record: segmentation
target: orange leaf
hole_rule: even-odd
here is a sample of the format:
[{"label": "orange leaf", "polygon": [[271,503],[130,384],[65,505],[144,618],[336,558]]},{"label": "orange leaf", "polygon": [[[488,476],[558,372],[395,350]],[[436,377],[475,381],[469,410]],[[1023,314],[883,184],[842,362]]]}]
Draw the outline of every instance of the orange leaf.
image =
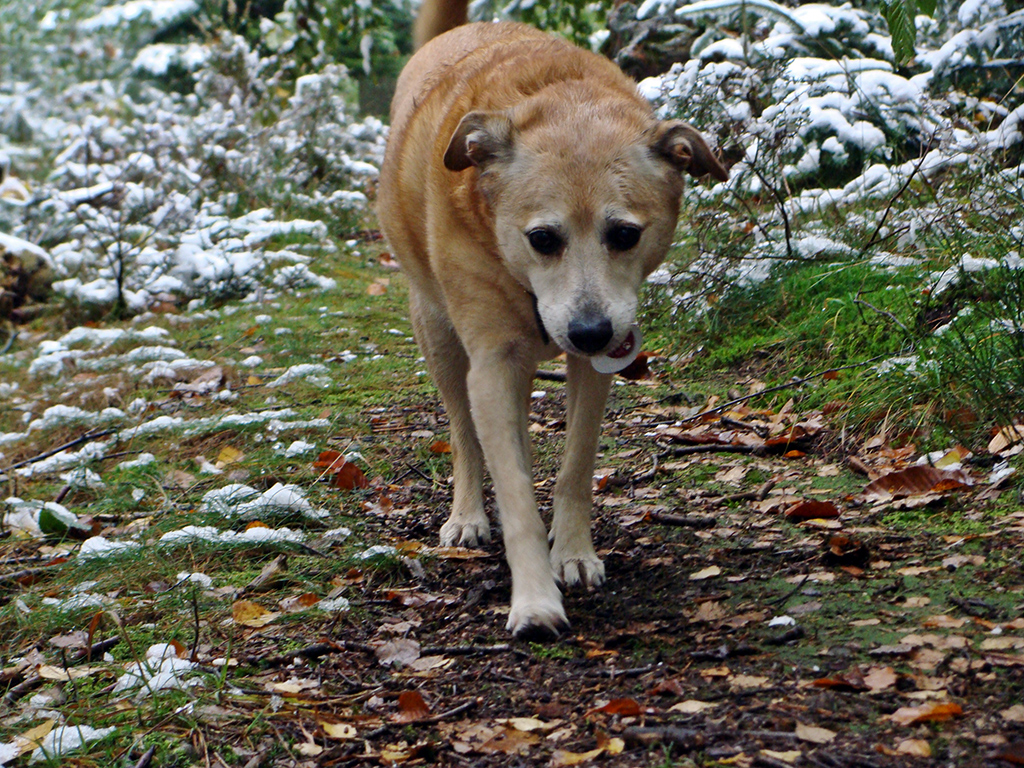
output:
[{"label": "orange leaf", "polygon": [[369,487],[369,482],[363,472],[351,462],[346,462],[335,472],[330,484],[343,490],[350,490],[361,489]]},{"label": "orange leaf", "polygon": [[639,704],[634,700],[630,698],[617,698],[610,701],[601,707],[592,709],[585,713],[587,715],[598,712],[612,715],[627,716],[637,716],[641,714],[641,709]]},{"label": "orange leaf", "polygon": [[318,459],[313,463],[313,467],[319,469],[325,469],[329,472],[339,470],[346,462],[343,454],[337,450],[329,449],[320,453]]},{"label": "orange leaf", "polygon": [[396,722],[414,722],[427,717],[431,714],[430,708],[419,692],[415,690],[402,692],[398,699],[399,712],[395,717]]},{"label": "orange leaf", "polygon": [[806,453],[798,450],[791,450],[784,453],[783,456],[786,458],[802,458],[806,456]]},{"label": "orange leaf", "polygon": [[441,440],[437,440],[429,446],[429,452],[436,454],[450,454],[452,451],[450,444],[448,442]]},{"label": "orange leaf", "polygon": [[962,714],[962,708],[956,703],[940,703],[931,705],[923,705],[919,707],[901,707],[891,715],[890,719],[901,725],[907,726],[927,722],[944,722]]},{"label": "orange leaf", "polygon": [[832,677],[814,680],[812,684],[816,687],[844,690],[863,691],[869,689],[861,673],[858,670],[854,669],[843,673],[838,674]]}]

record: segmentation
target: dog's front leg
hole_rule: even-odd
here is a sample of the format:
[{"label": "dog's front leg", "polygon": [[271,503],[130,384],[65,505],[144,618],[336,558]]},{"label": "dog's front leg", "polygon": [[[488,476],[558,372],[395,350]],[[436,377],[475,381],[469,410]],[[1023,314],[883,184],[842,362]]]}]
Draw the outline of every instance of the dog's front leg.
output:
[{"label": "dog's front leg", "polygon": [[605,405],[612,376],[596,372],[588,360],[570,355],[567,362],[567,430],[562,466],[555,485],[553,502],[552,543],[550,558],[556,576],[567,588],[582,584],[588,587],[600,586],[605,580],[604,566],[594,549],[591,532],[592,484],[595,457]]},{"label": "dog's front leg", "polygon": [[502,527],[507,559],[512,573],[512,601],[507,627],[517,636],[556,636],[569,626],[551,567],[545,526],[538,512],[533,489],[527,413],[530,389],[535,365],[523,355],[507,349],[471,353],[468,386],[473,418],[495,489]]}]

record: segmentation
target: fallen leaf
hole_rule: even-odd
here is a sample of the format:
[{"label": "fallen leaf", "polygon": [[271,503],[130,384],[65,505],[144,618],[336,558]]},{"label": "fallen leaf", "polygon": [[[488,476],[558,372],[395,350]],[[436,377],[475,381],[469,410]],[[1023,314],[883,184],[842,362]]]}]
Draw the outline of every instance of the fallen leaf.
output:
[{"label": "fallen leaf", "polygon": [[795,765],[802,755],[801,751],[795,750],[782,752],[766,749],[762,749],[760,754],[766,757],[786,763]]},{"label": "fallen leaf", "polygon": [[390,278],[378,278],[371,283],[366,289],[366,293],[371,296],[381,296],[386,294],[390,282]]},{"label": "fallen leaf", "polygon": [[56,723],[56,719],[48,719],[42,723],[14,737],[12,744],[15,754],[10,756],[12,758],[25,753],[39,748],[44,737],[52,731]]},{"label": "fallen leaf", "polygon": [[576,766],[600,756],[605,751],[603,747],[595,748],[597,749],[582,753],[578,753],[562,750],[555,750],[552,755],[549,765],[553,768],[563,768],[567,766]]},{"label": "fallen leaf", "polygon": [[824,744],[829,743],[835,738],[836,733],[828,729],[815,726],[810,726],[798,723],[795,730],[796,737],[801,740],[817,744]]},{"label": "fallen leaf", "polygon": [[907,726],[925,722],[944,722],[962,714],[962,709],[957,703],[940,703],[929,705],[923,705],[919,707],[901,707],[888,718],[900,725]]},{"label": "fallen leaf", "polygon": [[888,689],[896,684],[897,676],[895,672],[892,668],[888,667],[872,667],[864,677],[864,682],[872,692]]},{"label": "fallen leaf", "polygon": [[437,440],[429,446],[428,450],[432,453],[437,454],[450,454],[452,451],[450,444],[448,442],[441,440]]},{"label": "fallen leaf", "polygon": [[796,503],[787,509],[784,514],[788,518],[794,520],[825,519],[830,519],[839,517],[840,511],[834,503],[826,501],[809,500],[805,500]]},{"label": "fallen leaf", "polygon": [[618,698],[611,700],[602,706],[589,710],[584,714],[588,715],[599,712],[606,714],[624,716],[636,716],[641,714],[641,707],[635,700],[628,698]]},{"label": "fallen leaf", "polygon": [[667,709],[671,712],[679,712],[685,714],[696,714],[718,705],[713,702],[707,702],[696,700],[687,700],[673,705]]},{"label": "fallen leaf", "polygon": [[762,688],[768,687],[770,681],[770,677],[746,675],[740,674],[729,678],[729,683],[731,688],[741,689]]},{"label": "fallen leaf", "polygon": [[230,446],[224,446],[217,455],[215,465],[220,468],[239,461],[244,458],[244,453],[237,449]]},{"label": "fallen leaf", "polygon": [[680,682],[676,679],[668,679],[666,680],[661,680],[647,692],[652,695],[666,695],[683,696],[685,692]]},{"label": "fallen leaf", "polygon": [[279,601],[278,605],[284,613],[297,613],[308,609],[314,606],[320,601],[320,597],[313,593],[305,593],[299,595],[287,597]]},{"label": "fallen leaf", "polygon": [[537,734],[506,727],[501,730],[478,747],[480,751],[486,753],[493,753],[498,752],[506,754],[512,754],[527,755],[531,746],[541,741],[541,736]]},{"label": "fallen leaf", "polygon": [[398,668],[409,665],[413,661],[420,657],[420,645],[417,641],[406,638],[399,638],[384,644],[376,650],[376,657],[382,666],[394,666]]},{"label": "fallen leaf", "polygon": [[868,690],[869,688],[859,670],[853,669],[846,672],[837,674],[827,678],[816,679],[811,684],[816,687],[841,690],[862,691]]},{"label": "fallen leaf", "polygon": [[969,488],[974,483],[964,471],[941,470],[927,465],[919,465],[887,474],[869,483],[859,496],[866,501],[888,501],[893,499],[926,494],[934,492],[945,492]]},{"label": "fallen leaf", "polygon": [[395,721],[405,723],[415,722],[430,716],[431,712],[430,708],[419,692],[415,690],[403,691],[399,696],[398,701],[399,711],[395,717]]},{"label": "fallen leaf", "polygon": [[363,472],[355,465],[351,462],[346,461],[334,473],[330,483],[333,486],[343,490],[350,490],[363,489],[369,487],[369,482]]},{"label": "fallen leaf", "polygon": [[930,745],[927,741],[919,739],[906,739],[901,741],[897,744],[895,752],[898,754],[902,754],[920,757],[932,757],[932,751]]},{"label": "fallen leaf", "polygon": [[281,614],[269,611],[258,604],[247,600],[238,600],[232,604],[232,616],[235,622],[241,625],[254,628],[260,628],[270,623]]},{"label": "fallen leaf", "polygon": [[1004,450],[1008,447],[1024,439],[1024,425],[1015,425],[999,430],[991,439],[987,447],[988,452],[993,454],[998,453]]},{"label": "fallen leaf", "polygon": [[1001,718],[1010,722],[1024,723],[1024,705],[1020,704],[1017,704],[999,712]]},{"label": "fallen leaf", "polygon": [[694,581],[699,580],[703,580],[717,576],[721,574],[721,568],[717,566],[712,566],[690,574],[689,579]]},{"label": "fallen leaf", "polygon": [[327,738],[342,740],[350,740],[357,737],[357,729],[350,724],[344,723],[330,723],[321,721],[319,724]]},{"label": "fallen leaf", "polygon": [[1015,765],[1024,765],[1024,742],[1019,741],[1011,743],[1005,747],[997,754],[997,758],[1008,762]]}]

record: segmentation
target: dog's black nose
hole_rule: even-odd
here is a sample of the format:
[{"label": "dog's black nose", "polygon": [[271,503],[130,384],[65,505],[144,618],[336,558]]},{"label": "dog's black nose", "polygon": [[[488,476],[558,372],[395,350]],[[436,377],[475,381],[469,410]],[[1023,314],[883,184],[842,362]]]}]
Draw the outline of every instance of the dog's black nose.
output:
[{"label": "dog's black nose", "polygon": [[605,348],[613,336],[613,326],[609,319],[600,315],[588,313],[571,320],[568,327],[568,336],[571,343],[580,351],[586,353],[596,353]]}]

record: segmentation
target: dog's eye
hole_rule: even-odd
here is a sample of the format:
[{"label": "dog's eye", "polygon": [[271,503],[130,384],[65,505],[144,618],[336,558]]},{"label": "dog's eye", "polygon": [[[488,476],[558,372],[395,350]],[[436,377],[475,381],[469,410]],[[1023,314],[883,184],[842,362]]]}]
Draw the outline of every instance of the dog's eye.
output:
[{"label": "dog's eye", "polygon": [[614,225],[606,232],[606,241],[610,248],[617,251],[628,251],[638,244],[642,231],[639,227],[628,225]]},{"label": "dog's eye", "polygon": [[532,248],[540,254],[549,256],[554,255],[561,251],[564,244],[562,238],[558,233],[551,229],[545,228],[539,228],[531,231],[526,235]]}]

